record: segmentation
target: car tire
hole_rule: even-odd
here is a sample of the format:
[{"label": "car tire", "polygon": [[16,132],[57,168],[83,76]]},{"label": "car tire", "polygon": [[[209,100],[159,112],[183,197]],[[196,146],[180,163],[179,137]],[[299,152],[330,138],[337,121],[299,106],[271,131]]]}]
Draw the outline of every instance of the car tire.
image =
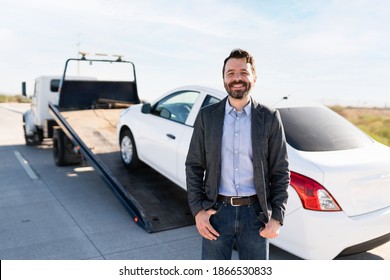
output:
[{"label": "car tire", "polygon": [[140,166],[140,161],[138,157],[137,151],[135,143],[134,138],[130,130],[127,129],[121,133],[120,142],[120,153],[122,161],[124,165],[127,169],[134,169]]}]

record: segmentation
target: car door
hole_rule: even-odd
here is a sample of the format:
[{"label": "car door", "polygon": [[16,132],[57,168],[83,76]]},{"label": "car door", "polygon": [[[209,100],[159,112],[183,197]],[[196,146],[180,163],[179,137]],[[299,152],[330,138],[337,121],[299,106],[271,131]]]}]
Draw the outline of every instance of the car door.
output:
[{"label": "car door", "polygon": [[178,146],[183,136],[190,127],[186,125],[186,121],[200,93],[196,91],[187,90],[172,93],[158,101],[151,109],[151,113],[145,116],[146,118],[140,127],[139,140],[138,145],[142,152],[143,157],[142,160],[173,181],[177,183]]},{"label": "car door", "polygon": [[177,150],[178,157],[177,170],[178,184],[186,189],[186,184],[185,163],[190,143],[192,136],[193,132],[193,128],[194,122],[201,108],[205,107],[218,102],[222,99],[220,98],[206,93],[208,92],[204,92],[201,97],[198,98],[192,109],[190,117],[186,123],[186,127],[183,131],[182,136],[178,145],[178,152]]}]

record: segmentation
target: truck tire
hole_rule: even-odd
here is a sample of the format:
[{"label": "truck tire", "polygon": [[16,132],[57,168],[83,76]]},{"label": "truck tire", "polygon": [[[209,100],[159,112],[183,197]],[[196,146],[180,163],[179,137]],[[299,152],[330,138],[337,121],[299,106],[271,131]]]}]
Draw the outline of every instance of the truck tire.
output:
[{"label": "truck tire", "polygon": [[36,144],[34,140],[34,135],[27,135],[26,130],[26,128],[24,124],[23,126],[25,141],[26,145],[28,146],[32,146]]},{"label": "truck tire", "polygon": [[26,131],[26,127],[27,126],[23,125],[24,134],[25,138],[25,142],[27,146],[32,146],[41,144],[43,141],[43,131],[40,129],[37,130],[37,132],[34,132],[33,135],[27,135]]},{"label": "truck tire", "polygon": [[73,152],[73,144],[70,140],[60,128],[54,128],[53,133],[53,155],[54,161],[57,166],[64,166],[80,164],[82,161],[82,157],[80,154]]},{"label": "truck tire", "polygon": [[40,144],[42,143],[44,138],[43,134],[43,130],[41,129],[37,129],[37,131],[35,135],[34,134],[35,140],[38,143],[36,144]]},{"label": "truck tire", "polygon": [[121,133],[120,142],[120,152],[122,161],[124,165],[127,169],[134,169],[140,166],[141,163],[138,157],[137,151],[134,139],[132,134],[130,130],[127,129]]}]

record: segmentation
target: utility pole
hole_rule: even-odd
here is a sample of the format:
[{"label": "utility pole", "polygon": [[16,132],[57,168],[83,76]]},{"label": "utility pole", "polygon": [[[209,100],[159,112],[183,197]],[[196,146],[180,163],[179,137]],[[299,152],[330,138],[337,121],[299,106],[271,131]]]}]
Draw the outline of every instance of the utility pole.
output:
[{"label": "utility pole", "polygon": [[[80,33],[78,33],[77,44],[76,42],[77,48],[77,58],[80,53],[80,43],[81,45],[80,38]],[[77,75],[80,75],[80,69],[79,60],[77,63]]]}]

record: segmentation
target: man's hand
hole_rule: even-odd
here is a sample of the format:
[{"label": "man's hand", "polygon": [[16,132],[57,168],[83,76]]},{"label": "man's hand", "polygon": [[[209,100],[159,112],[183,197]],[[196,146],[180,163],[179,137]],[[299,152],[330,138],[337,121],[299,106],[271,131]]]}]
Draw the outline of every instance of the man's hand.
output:
[{"label": "man's hand", "polygon": [[219,235],[219,233],[214,229],[210,223],[210,219],[211,215],[215,214],[216,210],[212,209],[206,211],[202,210],[195,216],[196,226],[201,236],[202,236],[207,239],[212,240],[216,240]]},{"label": "man's hand", "polygon": [[279,231],[281,226],[279,222],[276,220],[272,218],[271,218],[269,222],[265,225],[265,229],[264,227],[260,228],[259,232],[260,236],[264,237],[265,238],[275,238],[279,236]]}]

